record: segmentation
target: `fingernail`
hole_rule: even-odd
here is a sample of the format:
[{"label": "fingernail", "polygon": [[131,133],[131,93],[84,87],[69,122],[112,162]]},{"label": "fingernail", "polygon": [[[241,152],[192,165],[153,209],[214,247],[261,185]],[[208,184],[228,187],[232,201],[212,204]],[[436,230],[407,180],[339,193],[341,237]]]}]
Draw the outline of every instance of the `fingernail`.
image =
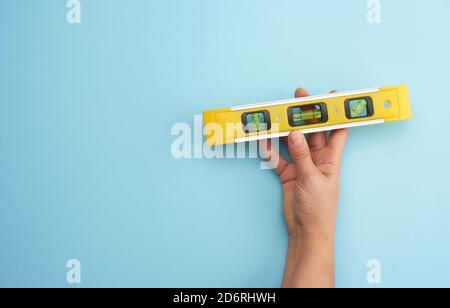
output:
[{"label": "fingernail", "polygon": [[302,133],[298,131],[292,132],[289,139],[292,146],[297,147],[301,146],[304,142],[304,137]]}]

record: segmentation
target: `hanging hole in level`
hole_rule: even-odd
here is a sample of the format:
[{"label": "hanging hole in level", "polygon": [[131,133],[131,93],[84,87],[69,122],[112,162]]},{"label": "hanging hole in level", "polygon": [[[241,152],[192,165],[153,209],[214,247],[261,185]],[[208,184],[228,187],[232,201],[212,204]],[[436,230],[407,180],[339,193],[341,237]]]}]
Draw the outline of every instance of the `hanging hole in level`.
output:
[{"label": "hanging hole in level", "polygon": [[384,102],[384,108],[386,108],[386,109],[391,107],[391,102],[387,100],[385,101]]}]

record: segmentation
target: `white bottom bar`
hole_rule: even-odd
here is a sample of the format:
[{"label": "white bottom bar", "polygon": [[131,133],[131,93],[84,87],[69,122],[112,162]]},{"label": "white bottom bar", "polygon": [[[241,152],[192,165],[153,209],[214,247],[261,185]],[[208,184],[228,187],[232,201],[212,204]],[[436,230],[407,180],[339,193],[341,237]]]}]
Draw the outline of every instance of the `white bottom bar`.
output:
[{"label": "white bottom bar", "polygon": [[[381,120],[375,120],[359,122],[343,124],[328,126],[301,130],[305,134],[315,133],[320,132],[335,130],[339,129],[366,126],[379,124],[383,124],[385,122],[382,118]],[[235,142],[238,143],[249,142],[261,140],[278,138],[285,137],[289,136],[290,132],[280,132],[282,133],[277,133],[261,135],[249,137],[239,138],[235,139]]]}]

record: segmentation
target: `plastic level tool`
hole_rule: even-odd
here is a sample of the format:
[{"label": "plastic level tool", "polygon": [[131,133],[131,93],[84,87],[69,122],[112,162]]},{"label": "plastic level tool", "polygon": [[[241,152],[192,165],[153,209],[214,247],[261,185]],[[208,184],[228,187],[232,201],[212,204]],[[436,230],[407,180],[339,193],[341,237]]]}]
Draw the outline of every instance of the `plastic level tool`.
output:
[{"label": "plastic level tool", "polygon": [[398,86],[375,88],[314,96],[233,107],[203,112],[203,119],[207,145],[213,146],[283,137],[288,136],[293,130],[301,130],[304,134],[354,127],[371,125],[404,120],[411,118],[411,110],[407,84]]}]

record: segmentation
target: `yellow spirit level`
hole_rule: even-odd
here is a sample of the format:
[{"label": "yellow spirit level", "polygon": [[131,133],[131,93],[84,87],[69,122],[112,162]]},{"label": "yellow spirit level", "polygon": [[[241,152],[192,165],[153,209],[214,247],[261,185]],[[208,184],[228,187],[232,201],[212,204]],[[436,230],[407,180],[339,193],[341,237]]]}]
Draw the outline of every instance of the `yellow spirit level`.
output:
[{"label": "yellow spirit level", "polygon": [[283,137],[288,136],[292,130],[301,130],[304,134],[377,124],[410,119],[411,115],[408,87],[403,85],[389,87],[375,88],[299,98],[287,100],[240,106],[204,112],[203,117],[207,145],[212,146]]}]

